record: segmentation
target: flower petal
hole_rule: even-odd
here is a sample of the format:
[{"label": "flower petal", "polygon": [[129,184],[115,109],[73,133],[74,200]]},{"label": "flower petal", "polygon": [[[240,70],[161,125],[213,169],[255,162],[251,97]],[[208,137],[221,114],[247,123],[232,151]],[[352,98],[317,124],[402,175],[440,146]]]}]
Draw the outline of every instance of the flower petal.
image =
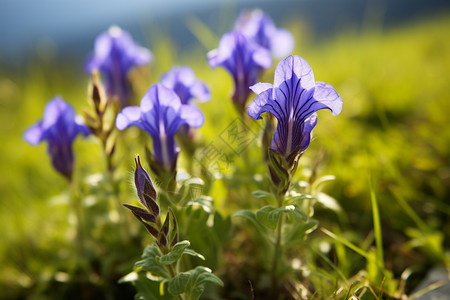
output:
[{"label": "flower petal", "polygon": [[181,105],[181,101],[177,94],[172,90],[168,88],[167,88],[161,84],[156,84],[151,87],[150,88],[146,95],[149,94],[150,98],[154,102],[156,101],[160,104],[158,105],[170,107],[176,112],[178,111]]},{"label": "flower petal", "polygon": [[303,124],[302,137],[301,147],[303,152],[309,146],[311,138],[311,132],[316,125],[317,123],[318,117],[316,113],[314,113],[306,119]]},{"label": "flower petal", "polygon": [[308,63],[304,59],[299,56],[294,56],[290,55],[285,59],[279,62],[277,66],[275,71],[274,82],[274,86],[277,87],[285,81],[290,80],[295,74],[298,79],[301,80],[301,87],[308,90],[314,87],[315,85],[314,75],[312,70]]},{"label": "flower petal", "polygon": [[207,102],[211,99],[211,95],[209,89],[203,82],[197,81],[191,86],[190,90],[191,94],[196,98],[202,103]]},{"label": "flower petal", "polygon": [[43,139],[43,135],[42,122],[40,122],[35,125],[34,125],[27,129],[28,130],[24,133],[23,137],[28,143],[32,145],[36,145],[40,143],[42,140]]},{"label": "flower petal", "polygon": [[293,52],[295,44],[295,41],[293,36],[288,30],[282,29],[278,29],[274,35],[272,36],[271,43],[271,49],[273,54],[275,58],[279,59],[285,57]]},{"label": "flower petal", "polygon": [[131,106],[133,107],[126,107],[117,115],[116,122],[116,127],[120,130],[122,130],[132,125],[137,126],[142,128],[142,127],[139,121],[141,117],[141,110],[140,108],[136,106]]},{"label": "flower petal", "polygon": [[180,111],[180,117],[185,121],[187,125],[197,128],[201,127],[204,123],[205,119],[203,113],[198,108],[191,105],[182,105]]},{"label": "flower petal", "polygon": [[255,50],[254,54],[253,52],[253,59],[255,63],[261,67],[266,69],[271,67],[272,65],[272,58],[269,50],[266,49],[262,47],[258,47]]},{"label": "flower petal", "polygon": [[338,115],[342,110],[343,100],[338,94],[333,86],[324,82],[316,82],[316,85],[314,94],[314,98],[325,105],[331,110],[333,115]]},{"label": "flower petal", "polygon": [[249,116],[256,120],[261,119],[262,119],[261,114],[268,111],[277,116],[278,114],[274,109],[272,103],[272,88],[270,88],[258,94],[255,98],[249,105],[247,111]]},{"label": "flower petal", "polygon": [[222,64],[223,62],[231,57],[233,52],[235,49],[237,43],[237,39],[236,35],[239,34],[236,32],[231,32],[223,35],[219,43],[218,49],[213,50],[208,53],[208,57],[209,63],[212,68]]},{"label": "flower petal", "polygon": [[217,49],[213,49],[207,53],[207,56],[208,62],[211,68],[215,68],[219,65],[221,61],[219,60],[220,58],[219,54],[219,50]]},{"label": "flower petal", "polygon": [[263,83],[259,82],[249,88],[254,92],[254,93],[259,94],[264,91],[268,89],[274,88],[273,87],[273,85],[269,83]]},{"label": "flower petal", "polygon": [[63,117],[65,119],[66,123],[73,122],[74,117],[75,113],[72,107],[69,106],[64,100],[59,97],[54,97],[46,106],[44,112],[44,116],[42,126],[44,130],[52,126],[57,122],[59,118]]}]

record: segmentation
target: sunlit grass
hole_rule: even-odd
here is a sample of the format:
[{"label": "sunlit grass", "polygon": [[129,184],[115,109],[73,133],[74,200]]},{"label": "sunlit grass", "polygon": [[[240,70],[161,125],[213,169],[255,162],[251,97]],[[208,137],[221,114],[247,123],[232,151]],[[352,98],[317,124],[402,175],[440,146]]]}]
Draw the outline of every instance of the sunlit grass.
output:
[{"label": "sunlit grass", "polygon": [[[343,210],[337,213],[325,208],[319,208],[316,216],[333,240],[317,235],[332,245],[336,260],[326,276],[349,279],[366,267],[360,256],[367,260],[367,272],[373,267],[394,273],[384,277],[387,290],[395,291],[392,275],[397,279],[406,268],[417,266],[423,273],[432,263],[448,264],[448,226],[450,187],[449,147],[450,139],[449,115],[450,107],[450,22],[448,16],[412,23],[383,31],[349,31],[308,45],[300,35],[295,53],[305,58],[313,68],[316,80],[331,83],[345,101],[343,111],[339,117],[333,117],[326,111],[319,112],[319,122],[314,132],[314,139],[299,163],[306,172],[322,148],[326,152],[319,169],[320,175],[333,174],[337,180],[328,184],[326,191],[338,201]],[[1,175],[0,230],[2,245],[0,249],[0,290],[8,290],[11,296],[26,295],[21,289],[41,293],[68,261],[73,235],[73,217],[70,212],[65,181],[51,168],[45,145],[31,147],[22,140],[22,133],[41,116],[46,102],[56,94],[73,104],[81,114],[81,107],[87,107],[87,78],[81,67],[68,63],[61,64],[38,56],[21,72],[0,74],[0,128],[4,145],[0,149]],[[137,99],[173,65],[189,65],[212,89],[212,101],[199,105],[206,116],[205,126],[197,131],[202,145],[213,143],[225,147],[218,137],[237,116],[230,99],[232,81],[223,69],[211,70],[206,62],[206,52],[202,46],[192,49],[175,49],[171,41],[160,34],[152,50],[157,60],[144,73],[148,81],[135,83]],[[250,192],[264,185],[265,168],[261,150],[255,146],[243,156],[233,155],[234,163],[224,172],[226,176],[212,182],[209,195],[214,198],[216,209],[231,216],[237,209],[262,207]],[[77,140],[75,146],[77,174],[86,176],[102,172],[104,167],[100,149],[93,137]],[[122,182],[125,197],[133,199],[131,186],[134,154],[145,152],[136,130],[130,130],[122,134],[132,141],[118,150],[118,161],[123,175]],[[187,24],[203,36],[202,44],[210,44],[215,37],[192,18]],[[260,124],[249,119],[247,123],[257,136],[254,144],[259,145]],[[130,270],[133,261],[140,253],[136,251],[123,268],[124,275]],[[273,70],[267,70],[262,81],[272,82]],[[109,215],[97,221],[108,230]],[[294,27],[299,24],[294,21],[290,24],[295,34],[303,31]],[[187,168],[182,154],[179,166]],[[114,244],[114,238],[108,236],[103,239]],[[159,35],[151,30],[147,34]],[[140,243],[149,244],[147,238]]]}]

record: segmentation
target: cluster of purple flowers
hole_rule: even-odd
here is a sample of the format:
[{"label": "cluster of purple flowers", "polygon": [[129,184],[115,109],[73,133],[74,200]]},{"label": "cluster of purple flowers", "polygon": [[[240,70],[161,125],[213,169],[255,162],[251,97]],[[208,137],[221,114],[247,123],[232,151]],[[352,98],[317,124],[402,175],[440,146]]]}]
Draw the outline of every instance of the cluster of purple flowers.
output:
[{"label": "cluster of purple flowers", "polygon": [[[272,20],[260,10],[242,13],[237,20],[233,31],[225,34],[221,39],[218,48],[208,53],[209,64],[213,67],[221,66],[230,72],[234,79],[235,89],[232,99],[240,111],[245,111],[246,102],[251,90],[258,95],[247,108],[249,116],[255,119],[261,119],[261,113],[270,112],[278,121],[275,133],[272,139],[271,149],[280,156],[286,158],[294,154],[302,153],[309,146],[312,130],[317,122],[317,110],[327,108],[335,115],[339,114],[342,108],[342,100],[333,87],[323,82],[315,82],[312,69],[304,59],[298,56],[289,56],[277,64],[275,72],[274,84],[256,82],[262,70],[270,67],[272,63],[271,51],[275,56],[286,55],[292,51],[294,42],[291,34],[286,30],[276,28]],[[142,99],[139,106],[128,106],[130,93],[127,75],[131,68],[148,63],[153,59],[150,51],[135,44],[127,32],[117,27],[112,27],[96,39],[95,52],[85,66],[89,72],[100,70],[104,76],[108,98],[119,97],[122,110],[116,117],[116,126],[120,131],[130,126],[137,126],[151,136],[153,143],[152,161],[168,171],[174,170],[179,151],[175,141],[175,135],[181,127],[198,128],[204,124],[204,114],[190,102],[195,97],[201,102],[208,101],[211,97],[207,86],[202,82],[197,80],[193,71],[188,67],[177,67],[162,76],[161,83],[152,85]],[[61,99],[55,98],[47,106],[44,116],[44,120],[29,129],[24,136],[27,141],[34,145],[43,140],[47,140],[54,167],[67,178],[71,178],[73,161],[72,142],[78,133],[89,134],[87,127],[75,117],[74,110]]]},{"label": "cluster of purple flowers", "polygon": [[291,34],[286,30],[276,28],[271,18],[258,9],[253,11],[241,13],[236,22],[233,31],[226,34],[221,38],[218,48],[213,50],[208,53],[208,58],[210,66],[214,68],[220,66],[226,69],[233,77],[235,88],[232,98],[237,109],[242,113],[244,113],[247,100],[250,94],[249,87],[255,84],[262,71],[271,67],[272,63],[271,51],[277,57],[289,55],[292,52],[294,44],[294,40]]}]

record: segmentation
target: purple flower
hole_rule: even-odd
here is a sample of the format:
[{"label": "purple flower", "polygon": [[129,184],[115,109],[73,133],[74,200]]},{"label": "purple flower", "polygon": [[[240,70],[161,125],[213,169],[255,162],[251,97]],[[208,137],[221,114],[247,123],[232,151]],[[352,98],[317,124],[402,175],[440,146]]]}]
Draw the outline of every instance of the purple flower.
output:
[{"label": "purple flower", "polygon": [[250,92],[249,86],[255,84],[258,77],[264,68],[269,68],[273,62],[269,51],[263,47],[256,44],[247,39],[243,34],[237,31],[233,31],[224,35],[220,41],[218,49],[213,50],[208,53],[209,64],[213,68],[221,66],[227,70],[233,77],[235,85],[235,90],[233,96],[233,101],[240,111],[244,111],[245,105]]},{"label": "purple flower", "polygon": [[294,39],[291,33],[284,29],[278,29],[271,18],[260,10],[256,9],[251,11],[245,11],[241,13],[235,23],[235,29],[243,33],[248,38],[265,48],[271,51],[276,58],[282,58],[292,53],[294,46]]},{"label": "purple flower", "polygon": [[258,95],[250,104],[248,108],[248,112],[249,116],[255,119],[261,119],[260,115],[264,112],[269,112],[277,118],[278,122],[276,130],[272,140],[271,149],[280,155],[286,157],[290,156],[294,152],[302,153],[309,145],[310,141],[311,132],[317,122],[317,115],[315,112],[321,109],[330,109],[333,115],[337,115],[341,112],[343,101],[332,86],[323,82],[315,82],[313,71],[307,62],[302,58],[298,56],[289,56],[278,64],[275,71],[274,81],[274,85],[267,83],[258,83],[250,88]]},{"label": "purple flower", "polygon": [[67,103],[59,97],[55,97],[47,104],[44,113],[44,119],[32,126],[24,133],[24,139],[32,145],[36,145],[46,139],[48,143],[48,152],[51,157],[54,168],[65,177],[70,180],[73,172],[73,163],[74,159],[72,149],[72,144],[76,136],[81,133],[85,136],[89,135],[89,130],[84,124],[82,118],[77,117],[73,108]]},{"label": "purple flower", "polygon": [[86,71],[91,72],[97,69],[103,73],[106,79],[106,91],[109,97],[118,96],[122,108],[128,104],[131,93],[129,83],[127,80],[127,74],[132,67],[147,64],[153,59],[152,53],[148,50],[135,44],[129,33],[114,25],[106,32],[102,34],[96,39],[95,46],[95,53],[88,61],[86,65]]},{"label": "purple flower", "polygon": [[141,100],[140,108],[136,106],[124,108],[118,115],[116,121],[116,126],[120,131],[130,126],[136,126],[144,130],[151,136],[153,141],[154,157],[166,170],[171,170],[175,160],[179,151],[174,138],[176,133],[182,125],[186,124],[192,127],[201,127],[204,122],[204,117],[201,111],[197,108],[186,104],[182,104],[180,99],[175,92],[159,84],[152,85]]},{"label": "purple flower", "polygon": [[172,68],[169,72],[163,75],[161,79],[161,83],[168,88],[172,89],[179,97],[183,105],[184,104],[188,104],[192,98],[197,98],[201,102],[205,102],[209,101],[211,96],[209,90],[206,85],[202,82],[196,79],[195,75],[191,68],[185,66],[180,67],[176,67]]}]

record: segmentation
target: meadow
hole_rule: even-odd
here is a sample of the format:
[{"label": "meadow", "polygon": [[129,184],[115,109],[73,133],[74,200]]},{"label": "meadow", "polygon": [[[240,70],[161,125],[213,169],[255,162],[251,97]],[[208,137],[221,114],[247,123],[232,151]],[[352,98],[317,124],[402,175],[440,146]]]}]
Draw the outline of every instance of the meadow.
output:
[{"label": "meadow", "polygon": [[[314,71],[315,78],[333,85],[343,100],[343,108],[340,116],[332,116],[328,111],[322,110],[309,147],[301,157],[291,185],[302,204],[310,210],[304,225],[309,226],[284,237],[283,265],[278,269],[277,298],[284,299],[404,299],[413,299],[439,286],[431,286],[425,290],[415,289],[434,266],[449,267],[450,204],[450,129],[449,125],[450,97],[450,19],[447,13],[438,17],[421,19],[387,28],[369,26],[358,29],[347,28],[326,39],[315,40],[304,23],[294,20],[277,25],[291,30],[296,40],[294,54],[306,59]],[[152,145],[150,137],[135,127],[117,133],[117,143],[113,158],[116,169],[108,174],[101,143],[93,136],[78,138],[74,142],[76,190],[71,192],[67,181],[53,169],[44,143],[34,148],[24,141],[22,133],[42,116],[46,102],[58,94],[74,106],[77,113],[92,110],[88,94],[90,78],[75,61],[61,59],[62,54],[52,56],[51,51],[40,51],[31,57],[20,70],[0,69],[0,127],[3,144],[0,148],[0,163],[2,167],[0,213],[0,299],[127,299],[134,296],[137,288],[144,299],[170,299],[167,284],[162,287],[157,279],[144,277],[133,265],[140,260],[145,247],[153,243],[153,238],[122,204],[140,205],[134,184],[135,155],[139,154],[158,192],[158,183],[146,160],[144,144]],[[197,149],[192,159],[181,149],[178,159],[177,205],[174,209],[178,219],[180,240],[190,240],[190,248],[202,254],[205,259],[183,256],[180,266],[185,270],[201,265],[209,268],[224,284],[207,284],[201,299],[252,299],[264,299],[272,291],[271,272],[274,230],[264,227],[246,213],[271,204],[270,180],[262,142],[264,122],[240,117],[230,99],[233,89],[232,77],[223,69],[209,67],[206,53],[218,45],[220,37],[198,23],[191,28],[200,41],[191,49],[176,49],[170,39],[156,33],[151,37],[154,60],[147,66],[131,72],[136,106],[151,84],[174,65],[187,65],[211,90],[211,101],[197,104],[205,116],[205,125],[195,130]],[[82,251],[76,238],[76,209],[82,210],[84,242]],[[212,145],[226,155],[226,161],[207,162],[205,151]],[[245,148],[230,135],[236,123],[245,136]],[[276,60],[271,68],[264,71],[259,81],[272,83]],[[79,200],[77,208],[70,199],[75,192]],[[161,208],[164,216],[168,209],[162,199]]]}]

